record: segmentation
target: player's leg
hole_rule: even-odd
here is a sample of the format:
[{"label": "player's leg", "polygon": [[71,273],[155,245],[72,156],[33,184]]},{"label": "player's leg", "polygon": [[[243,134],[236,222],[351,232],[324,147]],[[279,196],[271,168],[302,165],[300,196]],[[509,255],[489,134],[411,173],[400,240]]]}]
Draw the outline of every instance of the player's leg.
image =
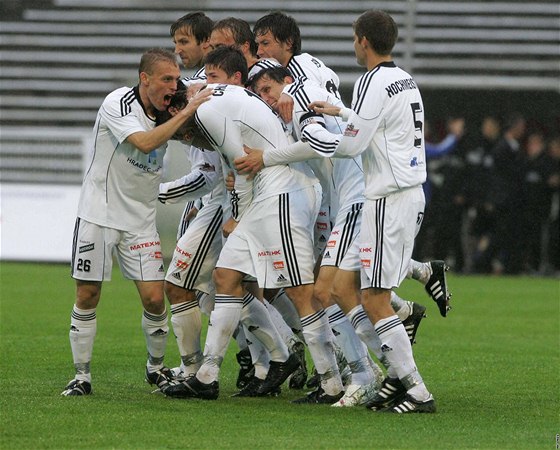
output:
[{"label": "player's leg", "polygon": [[[435,412],[435,402],[426,387],[419,373],[413,356],[411,344],[405,329],[391,305],[391,288],[399,285],[406,275],[406,269],[412,253],[413,243],[419,227],[418,217],[422,214],[425,202],[421,187],[401,192],[382,199],[366,202],[363,214],[363,224],[360,236],[360,258],[362,262],[362,304],[381,341],[381,350],[401,384],[385,405],[387,410],[398,412]],[[377,409],[383,406],[382,400],[388,400],[380,398],[378,403],[374,402],[372,406]],[[386,384],[393,385],[386,380],[380,391],[387,388]]]},{"label": "player's leg", "polygon": [[72,352],[75,371],[75,376],[67,385],[61,395],[72,396],[88,395],[92,393],[90,365],[97,328],[96,309],[100,300],[102,281],[111,279],[112,263],[112,251],[119,238],[118,232],[88,222],[78,218],[75,225],[72,253],[72,276],[76,281],[76,299],[71,313],[69,337]]},{"label": "player's leg", "polygon": [[445,318],[451,307],[449,304],[451,296],[447,285],[446,272],[450,269],[441,259],[423,263],[411,259],[407,276],[420,282],[424,285],[427,292],[438,306],[441,315]]}]

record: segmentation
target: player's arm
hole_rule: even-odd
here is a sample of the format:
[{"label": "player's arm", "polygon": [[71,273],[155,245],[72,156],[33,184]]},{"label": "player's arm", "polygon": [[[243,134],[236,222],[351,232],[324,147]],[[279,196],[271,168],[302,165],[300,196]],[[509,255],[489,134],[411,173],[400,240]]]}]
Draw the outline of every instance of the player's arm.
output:
[{"label": "player's arm", "polygon": [[161,146],[171,139],[180,127],[184,125],[187,121],[193,117],[200,105],[209,100],[213,91],[210,89],[205,89],[194,96],[184,109],[180,110],[177,114],[166,122],[156,127],[149,131],[137,131],[127,136],[126,140],[133,145],[140,151],[146,154]]},{"label": "player's arm", "polygon": [[176,180],[160,184],[158,199],[161,203],[176,203],[180,201],[185,201],[195,200],[212,191],[219,179],[219,174],[216,172],[215,161],[211,160],[207,152],[195,148],[191,150],[191,171],[186,175]]}]

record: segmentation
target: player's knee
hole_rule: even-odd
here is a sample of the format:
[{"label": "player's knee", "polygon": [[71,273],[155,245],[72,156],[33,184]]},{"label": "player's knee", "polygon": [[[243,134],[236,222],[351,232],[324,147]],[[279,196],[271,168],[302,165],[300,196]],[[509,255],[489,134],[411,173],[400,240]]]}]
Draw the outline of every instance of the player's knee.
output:
[{"label": "player's knee", "polygon": [[76,306],[81,309],[91,309],[96,308],[100,298],[101,290],[101,283],[97,282],[91,283],[78,281],[76,291]]},{"label": "player's knee", "polygon": [[229,293],[233,294],[238,291],[242,290],[241,285],[242,275],[235,271],[230,269],[222,268],[216,268],[213,273],[213,279],[216,289],[217,293]]}]

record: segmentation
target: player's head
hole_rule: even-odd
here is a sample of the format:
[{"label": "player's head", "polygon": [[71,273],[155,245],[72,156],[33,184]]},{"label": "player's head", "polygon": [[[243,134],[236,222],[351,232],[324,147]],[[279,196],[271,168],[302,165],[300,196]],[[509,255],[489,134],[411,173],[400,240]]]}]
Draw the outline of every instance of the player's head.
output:
[{"label": "player's head", "polygon": [[191,68],[200,66],[205,55],[209,50],[209,39],[212,31],[213,21],[202,12],[193,12],[181,17],[172,24],[170,28],[170,34],[175,45],[175,52],[181,59],[185,68]]},{"label": "player's head", "polygon": [[208,54],[205,59],[205,72],[208,83],[214,83],[233,84],[242,86],[247,81],[248,71],[246,60],[241,51],[233,47],[219,46]]},{"label": "player's head", "polygon": [[249,24],[244,20],[232,17],[229,17],[215,22],[210,38],[210,47],[214,49],[221,45],[232,46],[241,50],[244,54],[247,53],[255,57],[257,53],[257,45],[255,41],[254,36]]},{"label": "player's head", "polygon": [[288,69],[280,65],[279,67],[269,68],[263,70],[256,74],[251,80],[251,90],[261,97],[270,107],[274,109],[276,108],[276,104],[282,93],[283,88],[294,81]]},{"label": "player's head", "polygon": [[358,62],[361,65],[365,65],[365,59],[364,50],[362,47],[364,37],[370,47],[378,56],[389,56],[398,38],[398,28],[392,17],[384,11],[376,10],[368,10],[358,17],[353,25],[354,33],[354,45]]},{"label": "player's head", "polygon": [[260,18],[256,23],[253,29],[256,41],[258,45],[257,53],[259,57],[273,58],[279,61],[283,66],[287,66],[292,55],[297,55],[301,53],[301,38],[299,28],[294,18],[281,12],[273,12]]},{"label": "player's head", "polygon": [[149,109],[155,108],[157,110],[162,111],[166,110],[171,97],[177,90],[177,86],[180,76],[180,71],[175,54],[167,50],[158,48],[148,50],[142,55],[139,67],[139,85],[140,95],[145,107]]}]

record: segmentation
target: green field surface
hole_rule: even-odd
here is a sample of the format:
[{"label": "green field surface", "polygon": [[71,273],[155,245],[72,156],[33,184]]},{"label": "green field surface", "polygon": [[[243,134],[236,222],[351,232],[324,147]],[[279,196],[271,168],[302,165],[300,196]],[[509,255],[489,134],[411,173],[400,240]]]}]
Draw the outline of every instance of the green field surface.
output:
[{"label": "green field surface", "polygon": [[[363,408],[334,408],[324,405],[296,405],[289,402],[303,394],[285,387],[278,398],[233,398],[237,368],[235,360],[236,344],[232,343],[222,366],[218,401],[170,399],[156,393],[144,381],[145,345],[141,327],[141,305],[133,284],[115,272],[112,281],[105,284],[97,313],[98,327],[92,365],[94,396],[68,398],[59,395],[74,373],[68,337],[70,314],[74,297],[74,283],[65,264],[0,263],[1,290],[0,295],[0,407],[0,449],[178,449],[182,448],[289,449],[487,449],[557,449],[560,430],[560,280],[523,277],[481,277],[449,275],[454,307],[447,318],[440,317],[436,306],[416,281],[406,281],[398,292],[403,297],[420,302],[428,307],[428,317],[422,321],[414,350],[419,369],[436,400],[438,412],[432,415],[396,415],[370,412]],[[165,361],[170,367],[180,363],[176,345],[171,334]]]}]

